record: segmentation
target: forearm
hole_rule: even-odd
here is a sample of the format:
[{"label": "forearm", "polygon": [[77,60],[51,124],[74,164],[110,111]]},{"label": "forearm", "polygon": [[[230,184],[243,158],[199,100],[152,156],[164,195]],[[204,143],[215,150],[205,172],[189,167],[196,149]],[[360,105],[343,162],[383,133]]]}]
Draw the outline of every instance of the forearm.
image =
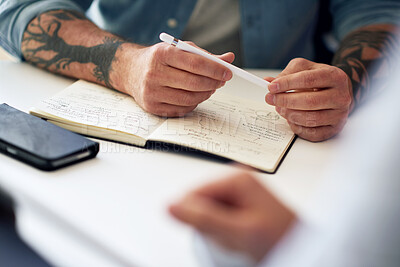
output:
[{"label": "forearm", "polygon": [[30,22],[24,33],[22,44],[22,52],[25,59],[29,62],[39,67],[53,72],[72,77],[99,83],[106,86],[122,90],[119,80],[123,70],[119,63],[126,54],[126,50],[133,51],[139,47],[99,28],[81,14],[74,12],[62,10],[45,12]]},{"label": "forearm", "polygon": [[340,47],[336,53],[332,64],[340,68],[349,76],[352,88],[353,100],[352,109],[363,102],[370,95],[372,91],[378,91],[385,88],[387,79],[392,75],[392,70],[391,66],[396,63],[395,59],[399,49],[399,39],[396,35],[397,27],[385,23],[380,25],[373,25],[364,27],[349,34],[341,43]]}]

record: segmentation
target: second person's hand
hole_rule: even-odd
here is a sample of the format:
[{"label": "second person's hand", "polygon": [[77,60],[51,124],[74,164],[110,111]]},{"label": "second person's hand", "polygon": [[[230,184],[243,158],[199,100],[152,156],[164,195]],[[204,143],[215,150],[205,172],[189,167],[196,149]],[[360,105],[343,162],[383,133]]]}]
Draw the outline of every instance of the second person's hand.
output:
[{"label": "second person's hand", "polygon": [[250,174],[241,172],[213,182],[189,193],[180,201],[170,206],[170,212],[173,216],[181,221],[194,227],[204,234],[212,238],[220,244],[230,249],[243,252],[250,256],[257,261],[260,261],[268,252],[281,238],[290,227],[296,218],[294,213],[282,203]]}]

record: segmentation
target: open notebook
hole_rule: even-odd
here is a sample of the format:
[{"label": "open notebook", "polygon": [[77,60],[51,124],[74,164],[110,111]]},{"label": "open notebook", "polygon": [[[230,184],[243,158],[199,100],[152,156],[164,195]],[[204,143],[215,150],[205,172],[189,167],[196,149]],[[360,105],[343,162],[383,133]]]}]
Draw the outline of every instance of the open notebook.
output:
[{"label": "open notebook", "polygon": [[242,163],[267,172],[274,172],[295,137],[285,119],[281,118],[275,111],[273,107],[226,94],[216,93],[208,100],[200,104],[194,111],[182,118],[162,118],[145,112],[141,107],[137,105],[132,97],[96,84],[83,81],[78,81],[59,93],[43,101],[37,106],[30,110],[31,114],[46,119],[55,124],[81,134],[117,141],[144,147],[147,141],[154,141],[180,145],[216,155]]}]

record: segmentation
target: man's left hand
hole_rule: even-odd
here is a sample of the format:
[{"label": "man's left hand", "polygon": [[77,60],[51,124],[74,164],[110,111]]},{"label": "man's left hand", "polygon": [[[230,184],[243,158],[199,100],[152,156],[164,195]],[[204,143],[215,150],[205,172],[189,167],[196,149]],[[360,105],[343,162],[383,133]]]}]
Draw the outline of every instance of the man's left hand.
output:
[{"label": "man's left hand", "polygon": [[353,103],[353,98],[351,81],[345,72],[339,68],[330,65],[315,63],[301,58],[297,58],[292,60],[282,72],[275,78],[265,78],[270,81],[269,92],[265,99],[267,103],[276,107],[276,111],[287,120],[294,133],[305,139],[315,142],[326,140],[338,134],[343,128],[354,104]]}]

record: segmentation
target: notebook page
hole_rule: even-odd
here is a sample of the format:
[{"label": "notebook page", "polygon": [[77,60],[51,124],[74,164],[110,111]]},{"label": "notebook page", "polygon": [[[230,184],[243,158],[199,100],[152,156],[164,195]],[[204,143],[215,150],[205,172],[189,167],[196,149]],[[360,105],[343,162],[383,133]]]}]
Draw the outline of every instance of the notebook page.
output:
[{"label": "notebook page", "polygon": [[100,132],[102,128],[132,134],[146,139],[165,119],[152,115],[146,112],[136,103],[132,97],[116,91],[106,88],[102,86],[84,81],[78,81],[50,98],[43,101],[35,110],[39,110],[65,120],[84,125],[94,126]]},{"label": "notebook page", "polygon": [[271,106],[220,93],[213,95],[213,97],[199,105],[193,112],[182,118],[171,118],[164,122],[148,139],[152,140],[168,142],[187,146],[191,147],[238,161],[263,170],[273,170],[279,162],[294,136],[286,120],[279,116]]}]

